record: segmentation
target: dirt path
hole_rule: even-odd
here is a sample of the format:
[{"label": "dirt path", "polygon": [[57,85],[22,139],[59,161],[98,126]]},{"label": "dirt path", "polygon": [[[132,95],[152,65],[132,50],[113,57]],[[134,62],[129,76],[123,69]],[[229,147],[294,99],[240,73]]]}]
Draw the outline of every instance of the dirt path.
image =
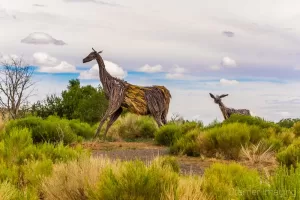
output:
[{"label": "dirt path", "polygon": [[[145,162],[149,162],[158,156],[167,155],[169,154],[167,147],[154,145],[153,142],[111,142],[103,143],[99,142],[95,143],[90,142],[88,143],[83,143],[84,147],[92,150],[92,155],[96,157],[101,156],[106,156],[112,159],[129,160],[139,159]],[[177,156],[182,174],[193,174],[202,175],[205,169],[215,162],[223,162],[227,163],[230,161],[222,161],[214,159],[208,159],[202,160],[201,158],[185,157],[179,157]]]}]

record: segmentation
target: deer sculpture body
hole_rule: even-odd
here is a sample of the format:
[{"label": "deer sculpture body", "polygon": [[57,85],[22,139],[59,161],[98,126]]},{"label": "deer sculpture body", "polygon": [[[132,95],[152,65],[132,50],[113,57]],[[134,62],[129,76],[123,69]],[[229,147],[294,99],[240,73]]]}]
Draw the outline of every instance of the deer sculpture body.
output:
[{"label": "deer sculpture body", "polygon": [[251,116],[250,111],[251,110],[245,109],[239,109],[229,108],[224,105],[221,99],[229,95],[227,94],[223,94],[219,96],[218,95],[214,96],[213,94],[209,93],[211,97],[212,98],[213,98],[215,103],[219,105],[220,109],[225,120],[227,119],[233,114],[247,115]]},{"label": "deer sculpture body", "polygon": [[94,136],[94,138],[98,136],[103,125],[106,120],[110,118],[104,133],[104,141],[108,131],[111,126],[118,118],[121,114],[124,108],[128,108],[128,111],[139,115],[152,115],[159,127],[168,122],[166,118],[168,113],[171,95],[168,89],[163,86],[155,86],[145,87],[133,85],[115,77],[111,76],[107,71],[103,60],[100,54],[102,51],[98,52],[93,49],[93,50],[88,56],[83,59],[83,63],[86,63],[96,59],[99,67],[99,74],[100,80],[102,84],[105,95],[109,102],[108,108],[100,121],[99,125]]}]

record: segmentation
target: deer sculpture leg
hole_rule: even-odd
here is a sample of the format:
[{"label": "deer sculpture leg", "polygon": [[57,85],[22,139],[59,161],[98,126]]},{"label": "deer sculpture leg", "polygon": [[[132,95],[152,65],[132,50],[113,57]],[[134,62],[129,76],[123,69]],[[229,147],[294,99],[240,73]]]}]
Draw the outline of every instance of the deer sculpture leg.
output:
[{"label": "deer sculpture leg", "polygon": [[112,125],[118,118],[121,114],[123,110],[121,106],[119,109],[110,116],[110,119],[107,125],[104,135],[104,140],[106,139],[106,135],[109,129]]},{"label": "deer sculpture leg", "polygon": [[[94,137],[94,138],[98,136],[103,125],[107,118],[109,117],[111,118],[115,112],[116,112],[121,108],[121,104],[123,100],[124,96],[124,90],[120,90],[123,88],[114,88],[110,95],[108,108],[104,116],[101,121]],[[105,141],[105,138],[104,139]]]}]

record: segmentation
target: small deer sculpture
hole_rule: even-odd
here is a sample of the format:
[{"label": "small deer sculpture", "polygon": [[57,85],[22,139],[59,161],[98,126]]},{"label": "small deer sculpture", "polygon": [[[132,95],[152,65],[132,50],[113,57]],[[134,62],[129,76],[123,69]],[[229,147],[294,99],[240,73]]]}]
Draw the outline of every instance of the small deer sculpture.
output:
[{"label": "small deer sculpture", "polygon": [[225,120],[227,119],[233,114],[247,115],[251,116],[250,111],[251,110],[245,109],[239,109],[229,108],[224,105],[221,100],[221,98],[223,98],[229,95],[227,94],[223,94],[219,96],[219,95],[214,96],[213,94],[209,93],[211,97],[212,98],[213,98],[215,103],[219,105],[220,108],[222,113]]}]

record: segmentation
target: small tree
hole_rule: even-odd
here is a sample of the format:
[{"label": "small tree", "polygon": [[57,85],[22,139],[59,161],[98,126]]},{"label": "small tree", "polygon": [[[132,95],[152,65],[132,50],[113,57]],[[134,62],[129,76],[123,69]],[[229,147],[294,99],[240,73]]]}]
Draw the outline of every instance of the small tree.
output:
[{"label": "small tree", "polygon": [[8,57],[10,58],[0,61],[0,103],[2,116],[4,117],[7,112],[8,112],[10,118],[15,119],[20,116],[20,110],[26,106],[28,102],[28,98],[32,95],[34,83],[32,80],[34,70],[31,66],[27,65],[22,57],[18,58],[12,57]]}]

